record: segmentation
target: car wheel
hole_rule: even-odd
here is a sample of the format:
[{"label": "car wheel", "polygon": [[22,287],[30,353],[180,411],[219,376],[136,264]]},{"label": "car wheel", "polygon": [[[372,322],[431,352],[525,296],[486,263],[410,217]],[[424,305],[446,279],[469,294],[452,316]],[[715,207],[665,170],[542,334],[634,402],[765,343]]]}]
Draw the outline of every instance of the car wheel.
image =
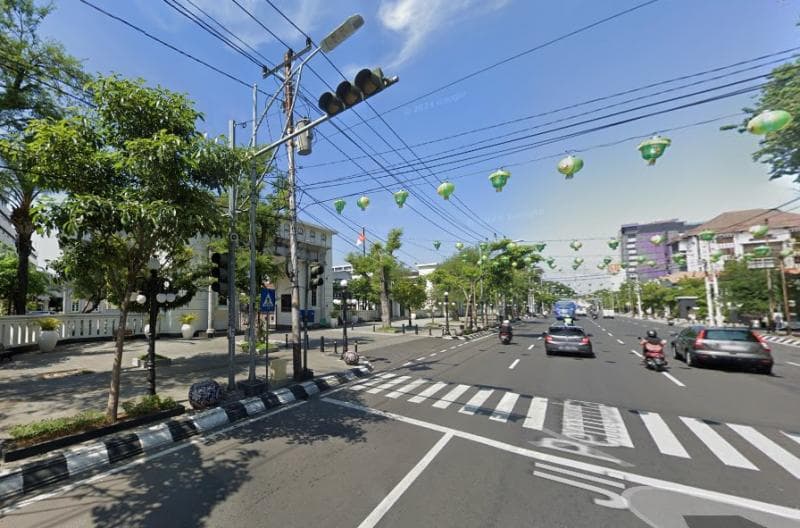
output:
[{"label": "car wheel", "polygon": [[766,375],[771,375],[773,366],[769,365],[770,366],[763,367],[759,367],[757,371],[758,373]]}]

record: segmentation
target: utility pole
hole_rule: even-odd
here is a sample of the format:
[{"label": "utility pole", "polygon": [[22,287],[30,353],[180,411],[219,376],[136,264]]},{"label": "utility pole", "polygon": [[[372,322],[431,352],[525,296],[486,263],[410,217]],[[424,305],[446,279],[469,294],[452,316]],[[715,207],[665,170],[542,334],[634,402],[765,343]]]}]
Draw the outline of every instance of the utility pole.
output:
[{"label": "utility pole", "polygon": [[[228,290],[227,294],[228,312],[228,330],[227,334],[229,366],[228,377],[228,390],[235,390],[235,352],[236,322],[237,318],[236,307],[235,266],[236,259],[235,255],[238,243],[238,235],[236,231],[236,217],[237,189],[236,180],[234,180],[229,190],[229,229],[228,252]],[[237,123],[233,120],[229,120],[229,145],[231,149],[235,148],[235,128]]]},{"label": "utility pole", "polygon": [[769,296],[769,321],[774,321],[774,314],[776,309],[773,288],[772,279],[771,268],[767,267],[765,269],[767,281],[767,288]]},{"label": "utility pole", "polygon": [[[294,140],[286,141],[287,154],[287,174],[289,210],[289,242],[290,264],[289,276],[291,288],[291,336],[294,380],[302,379],[301,337],[300,332],[300,295],[298,269],[297,236],[296,174],[294,152]],[[289,48],[284,57],[284,78],[286,79],[284,87],[284,110],[286,114],[286,134],[290,135],[294,131],[293,108],[294,92],[292,78],[292,67],[293,51]]]},{"label": "utility pole", "polygon": [[779,266],[781,277],[781,283],[785,316],[785,322],[788,324],[791,320],[791,313],[789,309],[789,304],[788,295],[785,272],[785,266],[783,257],[779,257]]},{"label": "utility pole", "polygon": [[[206,329],[207,338],[211,338],[215,335],[214,322],[214,293],[211,283],[208,287],[207,310],[207,331]],[[209,248],[208,253],[209,260],[210,260],[212,251]]]}]

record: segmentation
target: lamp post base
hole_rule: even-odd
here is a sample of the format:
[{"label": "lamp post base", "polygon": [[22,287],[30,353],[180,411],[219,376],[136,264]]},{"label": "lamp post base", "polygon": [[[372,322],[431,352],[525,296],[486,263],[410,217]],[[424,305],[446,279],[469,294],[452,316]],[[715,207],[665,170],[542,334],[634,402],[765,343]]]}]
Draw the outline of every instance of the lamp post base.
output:
[{"label": "lamp post base", "polygon": [[259,378],[254,379],[256,380],[243,380],[237,382],[237,389],[243,392],[246,397],[254,396],[262,394],[267,390],[267,384],[264,379]]}]

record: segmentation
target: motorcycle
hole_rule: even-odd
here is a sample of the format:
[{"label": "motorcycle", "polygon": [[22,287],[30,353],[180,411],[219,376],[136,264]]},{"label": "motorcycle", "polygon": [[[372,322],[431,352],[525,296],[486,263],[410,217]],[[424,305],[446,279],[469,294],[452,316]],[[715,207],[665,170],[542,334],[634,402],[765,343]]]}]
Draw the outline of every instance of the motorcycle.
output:
[{"label": "motorcycle", "polygon": [[666,340],[661,340],[661,342],[657,344],[640,339],[642,344],[644,365],[648,369],[660,372],[666,370],[668,363],[664,354],[664,348],[666,344]]},{"label": "motorcycle", "polygon": [[500,342],[505,345],[510,344],[512,337],[512,330],[510,326],[503,325],[500,327],[499,336]]}]

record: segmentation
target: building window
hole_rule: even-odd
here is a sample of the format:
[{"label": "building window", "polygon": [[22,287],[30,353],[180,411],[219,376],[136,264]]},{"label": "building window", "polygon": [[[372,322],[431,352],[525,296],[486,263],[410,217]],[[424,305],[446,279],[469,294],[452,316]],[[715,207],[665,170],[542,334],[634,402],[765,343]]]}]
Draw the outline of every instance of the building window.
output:
[{"label": "building window", "polygon": [[317,289],[316,287],[311,290],[311,306],[317,306]]},{"label": "building window", "polygon": [[74,301],[72,302],[71,311],[74,312],[79,312],[80,310],[80,305],[79,301]]},{"label": "building window", "polygon": [[290,312],[291,312],[291,294],[282,294],[281,297],[280,301],[281,305],[281,312],[285,313]]}]

